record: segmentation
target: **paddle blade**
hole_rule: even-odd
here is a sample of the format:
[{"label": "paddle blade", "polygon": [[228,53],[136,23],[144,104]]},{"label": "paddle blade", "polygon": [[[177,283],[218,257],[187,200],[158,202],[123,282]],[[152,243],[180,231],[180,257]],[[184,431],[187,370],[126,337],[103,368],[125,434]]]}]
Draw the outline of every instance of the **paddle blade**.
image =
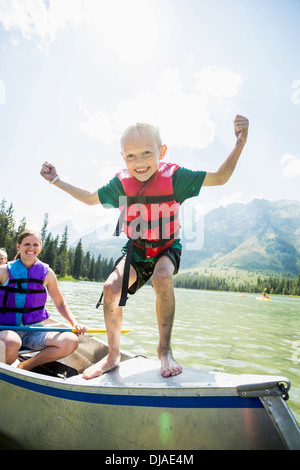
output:
[{"label": "paddle blade", "polygon": [[[107,331],[106,329],[92,328],[88,328],[86,331],[86,333],[107,333]],[[121,334],[127,333],[131,332],[131,330],[121,330]],[[77,333],[77,329],[72,329],[71,331],[75,333]]]}]

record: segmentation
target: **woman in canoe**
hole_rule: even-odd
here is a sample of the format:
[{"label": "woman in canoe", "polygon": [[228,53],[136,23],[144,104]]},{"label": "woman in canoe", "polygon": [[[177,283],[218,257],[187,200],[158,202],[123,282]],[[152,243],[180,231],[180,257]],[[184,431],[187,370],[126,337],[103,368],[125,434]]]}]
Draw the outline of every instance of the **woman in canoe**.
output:
[{"label": "woman in canoe", "polygon": [[36,325],[49,317],[45,307],[48,292],[58,311],[78,332],[78,334],[82,334],[86,331],[86,327],[77,323],[69,307],[65,301],[59,289],[56,276],[52,269],[46,264],[41,262],[37,258],[42,249],[42,242],[40,236],[34,231],[27,230],[18,235],[17,246],[18,253],[13,261],[0,266],[0,325],[7,325],[7,330],[0,331],[0,342],[5,345],[5,363],[12,364],[17,358],[20,347],[28,349],[39,350],[39,353],[18,365],[19,368],[30,370],[39,365],[60,359],[72,353],[78,347],[78,337],[72,333],[14,331],[8,327],[12,325]]}]

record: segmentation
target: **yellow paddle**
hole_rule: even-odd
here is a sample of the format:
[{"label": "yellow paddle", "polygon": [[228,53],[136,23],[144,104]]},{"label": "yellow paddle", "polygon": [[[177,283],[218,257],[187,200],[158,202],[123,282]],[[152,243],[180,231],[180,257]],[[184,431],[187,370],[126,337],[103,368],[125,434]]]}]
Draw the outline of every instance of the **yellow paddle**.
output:
[{"label": "yellow paddle", "polygon": [[[107,333],[107,331],[106,329],[92,328],[88,328],[86,331],[86,333]],[[129,333],[133,330],[121,330],[122,335],[123,334],[125,333]],[[70,329],[69,331],[76,333],[77,333],[77,329]]]},{"label": "yellow paddle", "polygon": [[[72,328],[44,326],[24,326],[4,325],[0,325],[0,330],[26,331],[50,332],[70,332],[77,333],[77,329],[76,328]],[[106,333],[107,331],[106,329],[94,328],[88,328],[85,333]],[[131,332],[131,330],[121,330],[121,333],[127,333]]]}]

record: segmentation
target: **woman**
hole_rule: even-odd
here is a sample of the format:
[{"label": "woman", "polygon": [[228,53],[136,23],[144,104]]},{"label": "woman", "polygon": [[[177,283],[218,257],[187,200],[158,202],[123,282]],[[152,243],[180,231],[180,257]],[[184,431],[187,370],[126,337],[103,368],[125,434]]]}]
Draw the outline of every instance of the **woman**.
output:
[{"label": "woman", "polygon": [[49,317],[45,305],[48,292],[60,314],[81,334],[86,331],[86,327],[77,323],[69,307],[65,301],[59,289],[55,273],[49,266],[41,262],[37,258],[42,249],[42,242],[40,236],[34,231],[26,230],[19,235],[17,241],[17,254],[14,261],[0,267],[0,324],[7,325],[7,330],[0,331],[0,340],[5,346],[5,362],[10,365],[17,359],[20,346],[30,349],[41,350],[37,355],[17,365],[19,368],[30,370],[39,365],[60,359],[72,353],[78,347],[78,337],[71,332],[58,333],[54,332],[16,332],[9,329],[9,325],[26,325],[39,323]]}]

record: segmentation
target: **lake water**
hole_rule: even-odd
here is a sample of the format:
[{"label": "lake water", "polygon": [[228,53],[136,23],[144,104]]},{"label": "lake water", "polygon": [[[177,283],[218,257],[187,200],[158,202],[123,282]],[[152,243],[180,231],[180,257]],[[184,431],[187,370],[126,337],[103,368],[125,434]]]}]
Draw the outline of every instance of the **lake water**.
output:
[{"label": "lake water", "polygon": [[[235,374],[249,374],[278,375],[286,377],[291,381],[292,386],[288,403],[296,419],[300,424],[300,298],[273,296],[271,301],[258,301],[255,295],[247,294],[245,298],[236,293],[176,289],[176,316],[173,330],[172,345],[175,358],[184,366]],[[123,328],[132,330],[131,334],[122,334],[121,345],[122,349],[138,354],[142,354],[155,359],[158,337],[155,308],[155,295],[152,286],[145,286],[134,296],[130,297],[124,310]],[[59,285],[64,296],[77,320],[91,327],[105,327],[102,306],[96,311],[95,306],[102,290],[102,283],[59,281]],[[52,303],[50,300],[48,307],[53,316],[59,318]],[[106,342],[106,335],[99,336]]]}]

